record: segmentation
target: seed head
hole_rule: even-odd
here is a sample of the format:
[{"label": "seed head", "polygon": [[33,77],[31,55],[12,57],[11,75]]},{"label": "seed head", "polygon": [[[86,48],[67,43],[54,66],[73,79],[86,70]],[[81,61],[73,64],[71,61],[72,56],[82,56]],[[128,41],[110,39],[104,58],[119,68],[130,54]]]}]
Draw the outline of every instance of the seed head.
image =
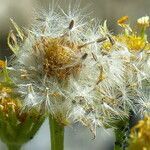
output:
[{"label": "seed head", "polygon": [[150,23],[149,18],[149,16],[145,16],[143,17],[142,17],[137,20],[137,24],[143,27],[149,27]]},{"label": "seed head", "polygon": [[54,38],[44,37],[42,39],[38,41],[34,47],[34,50],[35,52],[40,49],[42,52],[44,56],[44,58],[43,67],[46,74],[50,77],[50,76],[57,77],[61,79],[65,79],[66,78],[70,75],[72,74],[76,74],[80,69],[81,65],[78,61],[79,58],[76,57],[80,55],[80,50],[78,49],[78,45],[70,41],[63,37],[58,38]]}]

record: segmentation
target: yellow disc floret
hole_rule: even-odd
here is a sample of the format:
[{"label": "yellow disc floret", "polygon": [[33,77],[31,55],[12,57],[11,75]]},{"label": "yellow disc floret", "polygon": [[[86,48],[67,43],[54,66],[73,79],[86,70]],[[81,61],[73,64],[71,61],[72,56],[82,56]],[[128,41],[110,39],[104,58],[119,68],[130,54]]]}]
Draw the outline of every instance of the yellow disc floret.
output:
[{"label": "yellow disc floret", "polygon": [[135,126],[132,128],[130,138],[131,136],[130,146],[130,150],[150,150],[150,117],[145,117],[144,120],[139,121],[139,123]]},{"label": "yellow disc floret", "polygon": [[112,46],[111,42],[109,41],[105,41],[107,42],[102,43],[102,50],[106,52],[109,52],[111,50]]},{"label": "yellow disc floret", "polygon": [[0,69],[2,69],[6,66],[4,61],[0,60]]},{"label": "yellow disc floret", "polygon": [[11,109],[14,111],[12,112],[19,114],[19,110],[21,106],[21,104],[20,100],[19,100],[11,87],[1,84],[0,85],[0,107],[2,112],[4,112],[4,113],[7,117],[10,110]]},{"label": "yellow disc floret", "polygon": [[128,18],[128,16],[124,16],[120,18],[119,18],[117,22],[119,24],[117,25],[121,25],[120,26],[125,24],[127,22]]},{"label": "yellow disc floret", "polygon": [[146,42],[142,37],[135,35],[121,35],[117,36],[117,41],[122,43],[126,45],[127,46],[129,50],[134,51],[139,51],[145,48],[146,44]]},{"label": "yellow disc floret", "polygon": [[[149,49],[150,47],[149,43],[144,39],[141,37],[134,34],[132,35],[126,35],[122,34],[120,35],[114,36],[115,41],[116,41],[122,44],[123,45],[127,46],[127,48],[128,48],[130,52],[136,52]],[[107,41],[102,44],[102,49],[103,51],[107,51],[107,52],[111,51],[112,47],[112,46],[111,42]]]}]

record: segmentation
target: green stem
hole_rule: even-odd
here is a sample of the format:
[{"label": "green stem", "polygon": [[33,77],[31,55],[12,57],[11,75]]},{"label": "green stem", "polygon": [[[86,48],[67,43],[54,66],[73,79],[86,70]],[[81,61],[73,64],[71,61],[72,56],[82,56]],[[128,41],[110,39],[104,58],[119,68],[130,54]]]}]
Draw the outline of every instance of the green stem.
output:
[{"label": "green stem", "polygon": [[122,147],[119,145],[117,145],[115,144],[114,150],[122,150]]},{"label": "green stem", "polygon": [[141,37],[145,40],[147,41],[146,28],[147,27],[143,27],[141,31]]},{"label": "green stem", "polygon": [[7,144],[8,150],[21,150],[22,145],[21,147],[21,145],[13,144]]},{"label": "green stem", "polygon": [[120,130],[115,130],[116,141],[115,142],[114,150],[122,150],[122,146],[124,133]]},{"label": "green stem", "polygon": [[51,150],[64,150],[64,126],[59,124],[55,119],[50,116],[49,119],[50,128],[51,136]]},{"label": "green stem", "polygon": [[128,139],[129,133],[129,122],[123,122],[123,121],[119,123],[118,126],[118,127],[115,131],[116,140],[115,144],[115,148],[113,149],[118,150],[125,150],[127,146]]}]

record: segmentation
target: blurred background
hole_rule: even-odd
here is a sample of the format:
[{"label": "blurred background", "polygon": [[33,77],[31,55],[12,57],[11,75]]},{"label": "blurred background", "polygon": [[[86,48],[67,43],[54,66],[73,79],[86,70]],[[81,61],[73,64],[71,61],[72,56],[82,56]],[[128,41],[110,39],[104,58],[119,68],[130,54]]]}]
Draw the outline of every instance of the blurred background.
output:
[{"label": "blurred background", "polygon": [[[41,7],[47,9],[52,0],[0,0],[0,60],[11,55],[11,53],[8,48],[7,43],[7,37],[9,32],[12,27],[10,22],[10,18],[14,19],[17,24],[22,27],[26,27],[30,26],[32,22],[33,14],[34,9],[41,8]],[[150,0],[79,0],[81,3],[81,8],[89,4],[91,5],[89,11],[93,11],[92,12],[93,17],[97,17],[102,22],[107,19],[108,21],[109,28],[112,32],[116,33],[120,29],[116,23],[117,19],[127,14],[132,22],[136,21],[136,19],[145,15],[149,15]],[[103,132],[103,129],[98,129],[96,139],[92,141],[92,134],[86,129],[82,127],[77,124],[72,127],[67,127],[65,135],[65,150],[109,150],[112,145],[114,141],[114,137],[111,130]],[[34,139],[30,142],[25,145],[23,149],[26,150],[49,150],[50,144],[48,121],[46,121]],[[61,0],[61,7],[66,6],[69,1]],[[5,150],[6,148],[4,144],[0,142],[0,150]]]}]

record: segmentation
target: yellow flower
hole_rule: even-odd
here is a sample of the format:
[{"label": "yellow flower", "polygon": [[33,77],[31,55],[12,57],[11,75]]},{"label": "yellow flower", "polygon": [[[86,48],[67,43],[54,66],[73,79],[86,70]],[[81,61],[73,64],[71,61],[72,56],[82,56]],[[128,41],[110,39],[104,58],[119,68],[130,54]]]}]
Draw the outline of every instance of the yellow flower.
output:
[{"label": "yellow flower", "polygon": [[102,43],[102,50],[106,50],[104,51],[109,52],[111,50],[112,46],[111,42],[109,41],[105,41],[107,42]]},{"label": "yellow flower", "polygon": [[141,37],[133,34],[134,35],[121,35],[117,36],[117,41],[122,43],[126,45],[130,51],[140,51],[144,49],[146,45],[146,41]]},{"label": "yellow flower", "polygon": [[2,84],[0,84],[0,105],[1,111],[5,113],[5,114],[7,117],[10,107],[14,112],[19,114],[19,111],[18,113],[20,106],[21,108],[21,103],[19,99],[16,97],[14,92],[12,88],[8,86],[6,86]]},{"label": "yellow flower", "polygon": [[[114,36],[114,40],[123,44],[124,46],[125,44],[130,51],[131,52],[145,50],[149,49],[150,47],[149,43],[146,42],[148,41],[146,41],[141,37],[134,34],[130,35],[125,35],[124,34],[120,35]],[[112,44],[108,41],[107,41],[103,43],[102,46],[102,51],[110,52],[112,47]]]},{"label": "yellow flower", "polygon": [[[19,96],[12,87],[4,85],[5,84],[0,84],[0,112],[5,118],[2,119],[6,119],[10,117],[11,119],[12,115],[12,114],[17,117],[18,121],[22,122],[26,119],[27,115],[27,113],[21,113],[22,105],[21,100],[20,102],[20,98]],[[11,114],[10,112],[11,112],[12,112]]]},{"label": "yellow flower", "polygon": [[12,120],[12,115],[16,117],[17,120],[21,123],[22,123],[26,120],[29,115],[33,115],[34,117],[38,116],[38,115],[37,111],[33,110],[31,110],[28,112],[22,112],[23,105],[21,99],[20,95],[16,91],[14,88],[14,87],[0,83],[0,113],[3,114],[4,118],[2,119],[6,119],[11,118]]},{"label": "yellow flower", "polygon": [[2,69],[6,66],[4,61],[0,60],[0,69]]},{"label": "yellow flower", "polygon": [[127,20],[128,20],[128,16],[124,16],[120,18],[119,18],[117,22],[119,26],[120,25],[121,26],[126,24]]},{"label": "yellow flower", "polygon": [[131,130],[130,139],[131,137],[129,148],[131,150],[150,150],[150,116],[149,118],[148,116],[144,118],[144,120],[139,121],[139,123],[131,129]]}]

